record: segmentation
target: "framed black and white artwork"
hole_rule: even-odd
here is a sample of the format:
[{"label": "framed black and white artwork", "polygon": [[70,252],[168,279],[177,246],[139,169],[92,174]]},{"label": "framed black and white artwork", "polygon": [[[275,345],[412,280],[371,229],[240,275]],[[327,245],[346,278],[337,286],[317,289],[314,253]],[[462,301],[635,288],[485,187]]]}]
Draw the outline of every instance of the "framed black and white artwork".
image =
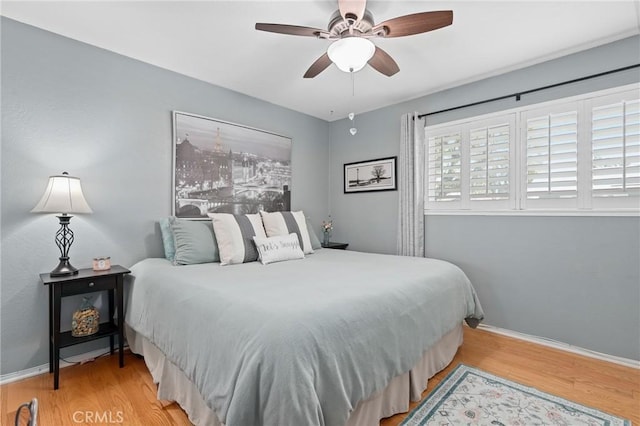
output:
[{"label": "framed black and white artwork", "polygon": [[263,130],[188,113],[173,111],[173,215],[182,218],[205,219],[210,212],[241,214],[256,213],[261,210],[270,211],[281,211],[290,209],[291,161],[292,139],[287,137]]},{"label": "framed black and white artwork", "polygon": [[397,174],[396,167],[397,157],[384,158],[344,164],[344,193],[383,191],[397,190]]}]

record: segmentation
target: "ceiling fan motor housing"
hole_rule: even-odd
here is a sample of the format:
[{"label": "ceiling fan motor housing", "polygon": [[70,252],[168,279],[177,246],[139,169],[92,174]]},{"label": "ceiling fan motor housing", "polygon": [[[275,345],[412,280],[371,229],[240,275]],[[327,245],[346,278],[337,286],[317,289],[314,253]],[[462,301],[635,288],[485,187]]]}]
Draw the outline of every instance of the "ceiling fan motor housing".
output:
[{"label": "ceiling fan motor housing", "polygon": [[357,17],[351,14],[347,14],[347,19],[343,19],[338,9],[332,15],[329,22],[328,29],[332,36],[339,36],[346,32],[348,35],[350,26],[353,25],[353,30],[363,34],[368,32],[374,27],[374,22],[372,14],[366,9],[361,20],[357,21]]}]

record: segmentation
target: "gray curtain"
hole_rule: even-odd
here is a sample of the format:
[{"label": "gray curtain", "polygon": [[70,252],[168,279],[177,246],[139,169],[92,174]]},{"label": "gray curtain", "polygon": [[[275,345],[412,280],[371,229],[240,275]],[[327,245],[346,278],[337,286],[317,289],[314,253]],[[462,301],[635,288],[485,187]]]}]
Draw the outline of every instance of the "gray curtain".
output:
[{"label": "gray curtain", "polygon": [[398,176],[399,200],[397,254],[405,256],[412,256],[425,257],[424,232],[424,127],[422,119],[418,118],[418,113],[411,114],[404,114],[401,118],[401,135],[398,162]]}]

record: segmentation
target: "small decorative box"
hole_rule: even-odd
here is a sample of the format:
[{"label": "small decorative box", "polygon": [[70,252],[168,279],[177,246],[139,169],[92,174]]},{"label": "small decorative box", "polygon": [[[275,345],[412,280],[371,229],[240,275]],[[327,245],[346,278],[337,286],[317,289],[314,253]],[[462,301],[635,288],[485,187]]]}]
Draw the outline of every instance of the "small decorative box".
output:
[{"label": "small decorative box", "polygon": [[93,263],[92,268],[95,271],[100,271],[109,270],[111,266],[110,257],[98,257],[93,259]]}]

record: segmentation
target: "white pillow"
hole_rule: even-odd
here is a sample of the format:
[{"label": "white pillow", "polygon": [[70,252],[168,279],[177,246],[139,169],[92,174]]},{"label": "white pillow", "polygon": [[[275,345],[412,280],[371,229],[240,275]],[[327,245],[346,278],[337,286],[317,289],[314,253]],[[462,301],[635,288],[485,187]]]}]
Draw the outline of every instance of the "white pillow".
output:
[{"label": "white pillow", "polygon": [[260,261],[265,265],[271,263],[282,261],[300,259],[304,259],[304,254],[300,247],[298,237],[296,234],[292,233],[288,235],[264,238],[257,237],[253,237],[259,256]]},{"label": "white pillow", "polygon": [[258,260],[258,255],[253,238],[255,236],[263,238],[267,238],[262,223],[260,214],[235,215],[226,213],[209,213],[208,216],[212,218],[213,227],[218,246],[221,265],[236,264],[254,261]]},{"label": "white pillow", "polygon": [[306,224],[306,220],[303,211],[292,212],[288,211],[270,213],[262,211],[260,212],[267,236],[269,237],[289,235],[290,233],[294,233],[298,236],[300,245],[305,255],[314,253]]}]

